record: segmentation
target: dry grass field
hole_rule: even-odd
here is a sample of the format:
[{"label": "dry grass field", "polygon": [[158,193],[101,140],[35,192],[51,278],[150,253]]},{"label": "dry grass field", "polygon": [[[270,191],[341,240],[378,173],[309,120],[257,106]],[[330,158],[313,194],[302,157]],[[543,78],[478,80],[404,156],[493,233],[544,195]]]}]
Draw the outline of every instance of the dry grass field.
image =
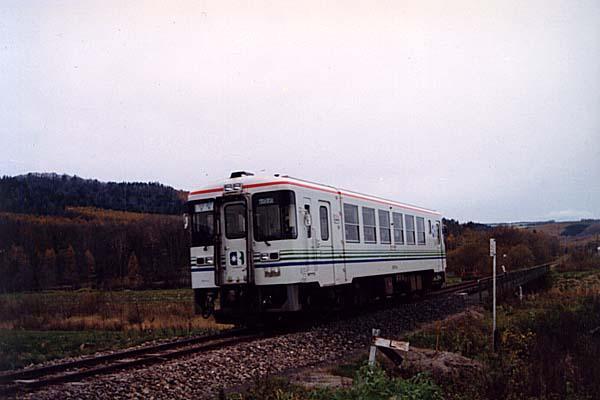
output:
[{"label": "dry grass field", "polygon": [[192,290],[188,289],[173,290],[115,291],[53,291],[30,293],[0,294],[0,369],[9,369],[52,359],[135,345],[146,341],[207,333],[229,327],[193,314]]}]

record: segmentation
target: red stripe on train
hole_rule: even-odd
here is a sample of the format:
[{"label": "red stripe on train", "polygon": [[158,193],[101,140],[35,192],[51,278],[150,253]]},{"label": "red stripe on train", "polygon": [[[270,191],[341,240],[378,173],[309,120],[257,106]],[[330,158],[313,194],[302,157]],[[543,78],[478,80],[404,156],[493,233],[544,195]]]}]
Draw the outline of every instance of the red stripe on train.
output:
[{"label": "red stripe on train", "polygon": [[[364,200],[377,202],[382,204],[393,205],[409,209],[434,215],[439,215],[441,214],[423,209],[389,201],[363,196],[356,194],[344,192],[332,189],[328,189],[305,184],[289,181],[276,181],[274,182],[268,182],[244,185],[245,188],[253,188],[278,185],[293,185],[297,186],[321,191]],[[224,188],[216,188],[212,189],[208,189],[191,192],[190,195],[194,195],[218,192],[222,192]]]}]

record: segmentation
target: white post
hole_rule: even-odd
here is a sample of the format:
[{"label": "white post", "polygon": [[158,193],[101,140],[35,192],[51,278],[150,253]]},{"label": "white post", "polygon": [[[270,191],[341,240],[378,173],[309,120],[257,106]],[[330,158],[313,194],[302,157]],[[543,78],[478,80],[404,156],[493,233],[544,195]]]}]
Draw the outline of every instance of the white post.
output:
[{"label": "white post", "polygon": [[375,343],[375,338],[380,335],[380,330],[378,329],[372,329],[372,345],[370,346],[370,350],[368,364],[371,368],[375,365],[376,357],[376,353],[377,349]]},{"label": "white post", "polygon": [[493,260],[493,330],[495,334],[496,328],[496,256],[494,253]]},{"label": "white post", "polygon": [[523,293],[522,286],[519,286],[519,299],[522,303],[523,297]]},{"label": "white post", "polygon": [[493,258],[493,280],[492,278],[493,284],[493,302],[492,306],[493,310],[493,328],[492,347],[494,352],[495,350],[496,324],[496,242],[494,238],[490,238],[490,254]]},{"label": "white post", "polygon": [[376,355],[376,347],[375,345],[371,345],[370,350],[368,364],[371,367],[375,365]]}]

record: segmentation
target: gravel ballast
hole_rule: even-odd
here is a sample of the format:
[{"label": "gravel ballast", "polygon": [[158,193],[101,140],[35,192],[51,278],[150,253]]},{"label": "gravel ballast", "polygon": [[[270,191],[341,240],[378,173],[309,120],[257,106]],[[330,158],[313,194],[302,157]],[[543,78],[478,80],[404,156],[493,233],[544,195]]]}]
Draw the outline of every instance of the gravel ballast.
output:
[{"label": "gravel ballast", "polygon": [[464,299],[453,295],[442,298],[434,298],[414,303],[402,304],[392,308],[340,321],[320,325],[307,330],[238,344],[225,348],[191,355],[166,362],[87,379],[81,382],[57,385],[33,392],[18,394],[19,398],[43,399],[76,398],[86,399],[109,398],[113,399],[128,398],[161,399],[183,398],[214,399],[221,388],[226,389],[249,383],[257,377],[269,374],[279,374],[285,371],[337,360],[359,349],[366,349],[369,344],[371,328],[379,328],[383,337],[398,338],[405,332],[412,330],[420,323],[441,319],[449,315],[463,310],[467,305]]}]

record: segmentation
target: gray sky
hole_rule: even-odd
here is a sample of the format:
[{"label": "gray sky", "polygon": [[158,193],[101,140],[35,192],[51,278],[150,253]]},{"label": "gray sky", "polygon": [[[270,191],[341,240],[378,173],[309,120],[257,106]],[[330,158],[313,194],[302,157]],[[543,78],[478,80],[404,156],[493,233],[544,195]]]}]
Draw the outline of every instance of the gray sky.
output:
[{"label": "gray sky", "polygon": [[436,209],[459,220],[498,221],[600,217],[600,1],[419,1],[318,2],[235,2],[218,1],[160,2],[82,1],[54,2],[2,1],[0,10],[0,174],[13,175],[34,171],[51,171],[107,180],[157,181],[183,189],[193,189],[237,169],[283,173]]}]

